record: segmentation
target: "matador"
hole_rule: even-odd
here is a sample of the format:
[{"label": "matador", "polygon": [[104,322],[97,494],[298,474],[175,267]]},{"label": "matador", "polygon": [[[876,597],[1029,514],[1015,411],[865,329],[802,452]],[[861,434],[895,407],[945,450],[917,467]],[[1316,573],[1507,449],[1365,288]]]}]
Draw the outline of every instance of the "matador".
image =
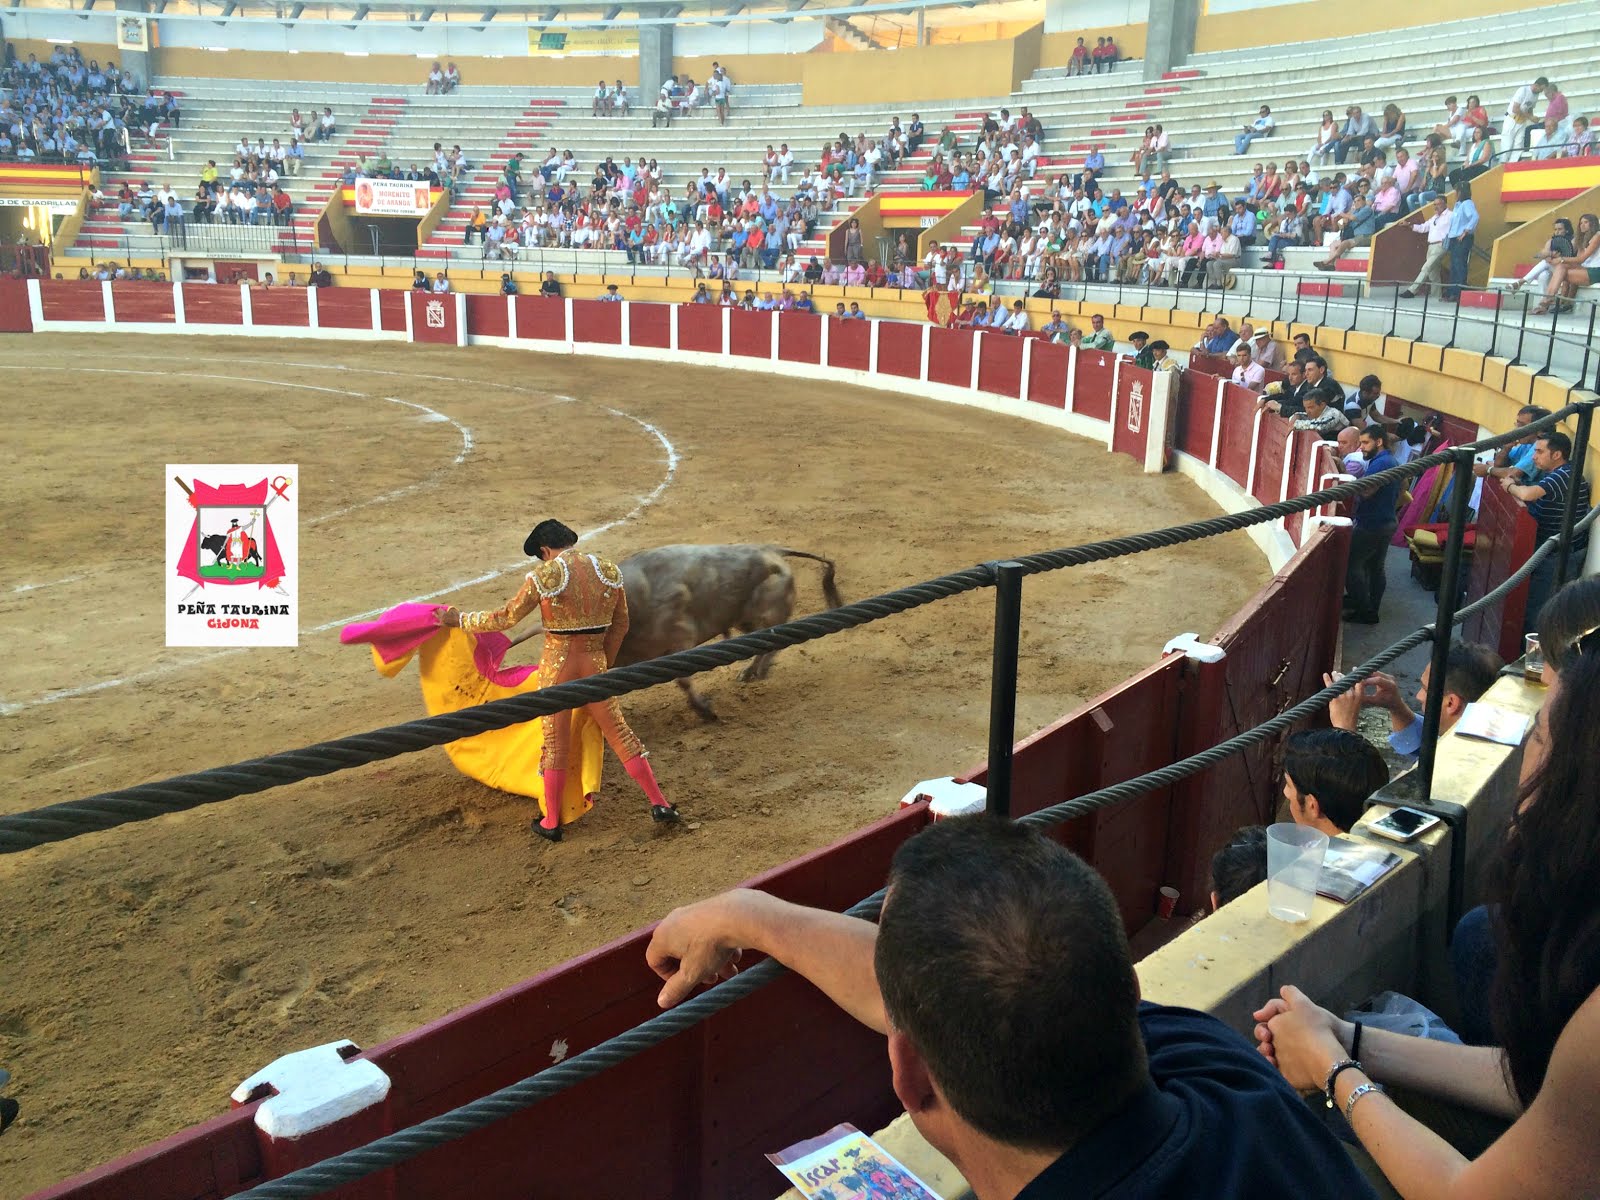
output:
[{"label": "matador", "polygon": [[[524,553],[539,560],[516,595],[499,610],[463,613],[449,607],[441,612],[440,622],[473,633],[507,630],[538,608],[542,614],[545,637],[539,667],[539,688],[599,674],[614,660],[630,623],[621,569],[609,559],[576,550],[577,534],[558,520],[540,521],[524,543]],[[654,821],[675,821],[679,814],[661,793],[644,748],[623,717],[616,698],[582,705],[628,773],[646,794]],[[560,808],[569,760],[572,719],[570,710],[540,718],[543,738],[540,769],[544,786],[545,814],[532,829],[551,842],[561,841]]]}]

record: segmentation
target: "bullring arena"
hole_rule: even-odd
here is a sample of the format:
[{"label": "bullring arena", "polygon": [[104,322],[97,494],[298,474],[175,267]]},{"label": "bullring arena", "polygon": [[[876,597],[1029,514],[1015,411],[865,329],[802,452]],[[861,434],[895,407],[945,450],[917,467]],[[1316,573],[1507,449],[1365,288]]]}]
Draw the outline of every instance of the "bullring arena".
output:
[{"label": "bullring arena", "polygon": [[[1079,438],[1014,419],[858,389],[491,349],[367,348],[304,342],[46,335],[5,354],[24,469],[4,481],[7,520],[25,522],[20,555],[8,554],[7,630],[37,650],[6,666],[8,810],[28,808],[421,716],[414,671],[385,682],[361,648],[338,645],[338,626],[417,595],[489,608],[516,589],[524,524],[557,510],[613,555],[673,542],[780,541],[834,556],[849,599],[1025,548],[1043,548],[1201,518],[1216,510],[1187,479],[1147,475]],[[245,1077],[278,1053],[342,1036],[375,1043],[618,936],[671,908],[823,846],[894,807],[899,787],[981,762],[987,719],[989,598],[975,595],[780,655],[768,681],[746,685],[719,671],[706,687],[723,720],[703,726],[672,687],[641,693],[627,708],[686,827],[658,832],[614,761],[596,808],[558,848],[528,835],[532,804],[466,780],[436,751],[5,860],[6,895],[31,898],[8,918],[6,1036],[46,1084],[35,1094],[40,1133],[5,1145],[7,1190],[39,1187],[216,1112],[219,1081]],[[305,494],[303,643],[296,650],[164,651],[161,505],[150,502],[175,445],[198,461],[219,461],[246,444],[260,460],[298,462]],[[1031,730],[1145,665],[1172,633],[1218,627],[1268,573],[1262,554],[1243,536],[1029,583],[1019,722]],[[78,1102],[89,1091],[130,1116],[107,1128]],[[823,606],[815,576],[798,565],[801,612]],[[40,360],[118,365],[21,373]],[[70,439],[52,398],[77,396]]]},{"label": "bullring arena", "polygon": [[[949,1200],[972,1193],[908,1118],[879,1037],[791,974],[572,1084],[576,1073],[658,1016],[644,945],[669,911],[744,883],[837,913],[881,887],[895,849],[938,819],[919,786],[961,785],[1017,819],[1075,800],[1050,833],[1103,877],[1130,943],[1143,998],[1208,1013],[1248,1039],[1256,1005],[1290,981],[1343,1012],[1391,988],[1458,1019],[1447,938],[1484,886],[1516,799],[1523,746],[1455,737],[1426,702],[1420,766],[1390,750],[1388,715],[1370,706],[1355,722],[1396,776],[1372,804],[1413,803],[1440,817],[1369,890],[1287,924],[1259,881],[1221,903],[1211,857],[1244,827],[1300,818],[1285,796],[1288,736],[1329,723],[1324,673],[1392,671],[1407,698],[1461,639],[1519,659],[1539,535],[1524,502],[1488,482],[1454,508],[1453,473],[1504,448],[1530,405],[1572,438],[1576,475],[1593,475],[1594,289],[1538,275],[1551,220],[1600,210],[1600,157],[1568,153],[1559,121],[1471,175],[1479,240],[1429,284],[1433,242],[1403,219],[1324,260],[1310,234],[1267,244],[1286,210],[1263,198],[1262,236],[1225,266],[1149,271],[1131,248],[1083,279],[1089,249],[1046,251],[1050,209],[1103,149],[1102,184],[1136,195],[1145,172],[1238,194],[1257,154],[1294,164],[1325,106],[1405,107],[1419,155],[1443,86],[1499,104],[1540,72],[1561,80],[1576,114],[1600,96],[1595,37],[1578,6],[1475,0],[1444,15],[1357,2],[1323,41],[1311,3],[1138,1],[1106,14],[1077,0],[747,5],[701,14],[587,3],[426,8],[168,4],[70,13],[41,0],[0,12],[6,103],[34,96],[25,61],[122,60],[140,86],[77,163],[0,153],[0,408],[9,455],[0,486],[0,1108],[0,1200],[194,1200],[331,1193],[314,1165],[449,1116],[518,1081],[561,1078],[564,1090],[370,1174],[340,1196],[766,1200],[786,1185],[765,1156],[847,1120],[878,1136]],[[1011,725],[1004,612],[992,572],[960,594],[784,649],[757,682],[726,665],[693,678],[719,719],[702,721],[670,685],[620,697],[679,820],[659,822],[609,750],[594,807],[551,845],[533,835],[536,801],[467,778],[438,746],[154,817],[40,834],[41,810],[368,733],[425,716],[416,664],[387,679],[339,631],[405,603],[495,609],[522,586],[528,529],[550,516],[615,561],[657,546],[756,543],[829,559],[845,604],[1011,557],[1167,531],[1025,576]],[[170,463],[294,463],[300,643],[293,648],[168,648]],[[658,161],[663,194],[696,188],[702,167],[795,196],[792,250],[864,272],[790,276],[748,239],[758,211],[663,213],[664,194],[624,202],[686,239],[659,252],[539,231],[609,157]],[[1288,363],[1300,339],[1364,434],[1450,459],[1406,469],[1382,613],[1351,610],[1346,570],[1363,496],[1345,447],[1297,418]],[[325,104],[338,123],[303,144],[276,221],[204,212],[208,160],[257,173],[248,141]],[[751,251],[732,297],[697,299],[694,218]],[[928,134],[871,163],[832,140],[914,115]],[[943,179],[941,132],[990,163],[1007,188]],[[1485,698],[1531,718],[1549,693],[1513,666]],[[473,235],[477,210],[511,204],[529,244]],[[827,608],[818,563],[795,559],[796,617]],[[1582,501],[1548,547],[1580,574]],[[992,206],[1035,251],[985,247]],[[133,189],[170,180],[181,205],[155,214]],[[591,99],[594,75],[619,76],[630,105]],[[577,147],[574,193],[545,146]],[[431,80],[431,58],[462,66],[460,87]],[[1371,849],[1376,807],[1344,834]],[[1408,53],[1374,62],[1373,40],[1399,37]],[[980,297],[1021,325],[976,323]],[[1073,45],[1115,42],[1083,71]],[[1263,99],[1278,123],[1242,140]],[[1192,757],[1227,741],[1231,752],[1201,771]],[[538,662],[537,635],[505,661]],[[767,142],[794,147],[793,179]],[[725,66],[732,113],[715,113]]]}]

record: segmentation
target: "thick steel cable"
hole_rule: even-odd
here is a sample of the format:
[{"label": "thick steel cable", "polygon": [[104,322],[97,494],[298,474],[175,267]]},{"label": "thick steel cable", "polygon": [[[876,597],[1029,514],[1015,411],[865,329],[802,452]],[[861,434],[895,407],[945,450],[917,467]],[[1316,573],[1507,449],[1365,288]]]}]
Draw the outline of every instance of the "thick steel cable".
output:
[{"label": "thick steel cable", "polygon": [[[236,1194],[235,1200],[296,1200],[317,1195],[407,1161],[429,1150],[484,1128],[592,1078],[715,1015],[786,973],[784,967],[769,958],[663,1013],[540,1072],[435,1117]],[[1018,818],[1020,824],[1046,828],[1193,776],[1315,714],[1333,700],[1411,650],[1433,639],[1434,627],[1430,624],[1412,632],[1351,670],[1334,683],[1265,722],[1184,760]],[[1557,537],[1541,543],[1527,561],[1491,592],[1456,612],[1456,623],[1509,595],[1557,545]],[[875,920],[886,892],[881,889],[846,910],[846,915]],[[1573,530],[1586,530],[1600,514],[1595,507]]]},{"label": "thick steel cable", "polygon": [[[993,584],[993,567],[980,565],[766,629],[514,697],[238,763],[0,817],[0,853],[8,853],[205,805],[413,752],[667,682],[807,642]],[[1510,444],[1556,424],[1585,405],[1572,404],[1531,425],[1296,498],[1186,524],[1015,558],[1029,574],[1089,564],[1232,532],[1361,495],[1394,480],[1414,477],[1434,466],[1451,463],[1463,448],[1478,452]]]}]

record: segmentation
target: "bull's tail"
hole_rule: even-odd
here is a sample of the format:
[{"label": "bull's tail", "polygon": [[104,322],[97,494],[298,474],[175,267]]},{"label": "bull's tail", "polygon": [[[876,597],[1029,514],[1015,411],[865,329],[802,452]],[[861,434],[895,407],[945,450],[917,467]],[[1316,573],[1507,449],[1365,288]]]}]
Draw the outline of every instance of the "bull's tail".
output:
[{"label": "bull's tail", "polygon": [[833,560],[811,553],[793,549],[779,548],[777,552],[786,557],[798,557],[820,562],[823,566],[822,585],[826,601],[830,608],[840,607],[843,603],[835,581],[835,564]]}]

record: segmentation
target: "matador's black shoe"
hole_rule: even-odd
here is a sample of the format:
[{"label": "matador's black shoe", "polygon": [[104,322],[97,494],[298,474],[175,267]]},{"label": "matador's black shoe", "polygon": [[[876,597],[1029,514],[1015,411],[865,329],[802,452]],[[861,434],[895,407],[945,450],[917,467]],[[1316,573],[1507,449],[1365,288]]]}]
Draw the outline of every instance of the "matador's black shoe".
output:
[{"label": "matador's black shoe", "polygon": [[562,842],[563,832],[561,824],[551,828],[543,826],[542,821],[534,820],[531,827],[534,833],[545,840],[554,843]]},{"label": "matador's black shoe", "polygon": [[650,805],[652,820],[657,823],[677,822],[680,818],[676,807],[672,805]]}]

